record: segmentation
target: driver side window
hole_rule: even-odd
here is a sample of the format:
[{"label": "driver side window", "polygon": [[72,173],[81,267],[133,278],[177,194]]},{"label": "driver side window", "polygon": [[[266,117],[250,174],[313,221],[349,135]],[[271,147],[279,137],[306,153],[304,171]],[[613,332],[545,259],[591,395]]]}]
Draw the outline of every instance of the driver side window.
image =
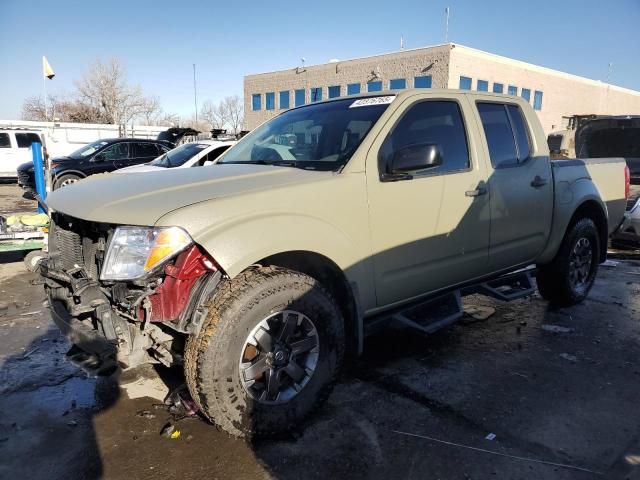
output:
[{"label": "driver side window", "polygon": [[381,173],[386,173],[396,152],[406,147],[417,145],[436,145],[441,153],[442,159],[442,164],[422,171],[429,174],[465,170],[470,167],[469,152],[463,118],[458,103],[453,101],[423,101],[412,106],[408,109],[394,127],[383,143],[379,153],[379,168]]},{"label": "driver side window", "polygon": [[110,146],[101,151],[98,155],[102,156],[106,161],[111,161],[124,159],[128,158],[128,143],[124,142],[120,142]]}]

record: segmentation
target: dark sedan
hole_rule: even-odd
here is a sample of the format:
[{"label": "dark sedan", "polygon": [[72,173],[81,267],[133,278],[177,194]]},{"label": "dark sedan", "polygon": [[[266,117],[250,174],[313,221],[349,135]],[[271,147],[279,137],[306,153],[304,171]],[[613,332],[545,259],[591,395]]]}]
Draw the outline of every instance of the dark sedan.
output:
[{"label": "dark sedan", "polygon": [[[146,163],[167,152],[172,148],[171,144],[165,141],[125,138],[103,139],[86,145],[65,157],[59,157],[51,159],[51,171],[54,190],[61,187],[74,183],[92,174],[109,172],[126,167]],[[33,162],[28,162],[19,166],[17,170],[19,185],[28,190],[35,190]]]}]

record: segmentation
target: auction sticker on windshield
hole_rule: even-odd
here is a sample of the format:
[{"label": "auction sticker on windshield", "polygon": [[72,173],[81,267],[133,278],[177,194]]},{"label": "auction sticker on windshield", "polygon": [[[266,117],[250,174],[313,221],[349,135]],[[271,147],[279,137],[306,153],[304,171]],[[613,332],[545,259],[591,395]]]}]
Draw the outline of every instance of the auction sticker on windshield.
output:
[{"label": "auction sticker on windshield", "polygon": [[353,102],[349,107],[350,108],[378,105],[385,104],[390,104],[395,98],[395,96],[385,96],[365,98],[359,99]]}]

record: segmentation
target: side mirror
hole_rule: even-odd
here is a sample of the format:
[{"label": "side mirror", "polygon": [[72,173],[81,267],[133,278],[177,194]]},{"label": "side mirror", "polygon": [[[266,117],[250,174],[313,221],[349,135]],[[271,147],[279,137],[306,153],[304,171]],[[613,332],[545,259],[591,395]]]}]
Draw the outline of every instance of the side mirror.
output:
[{"label": "side mirror", "polygon": [[443,164],[443,156],[439,145],[435,144],[415,144],[403,147],[394,153],[390,167],[390,173],[392,174],[413,172],[439,166]]},{"label": "side mirror", "polygon": [[106,160],[106,157],[102,154],[98,154],[92,158],[91,161],[94,162],[101,162]]}]

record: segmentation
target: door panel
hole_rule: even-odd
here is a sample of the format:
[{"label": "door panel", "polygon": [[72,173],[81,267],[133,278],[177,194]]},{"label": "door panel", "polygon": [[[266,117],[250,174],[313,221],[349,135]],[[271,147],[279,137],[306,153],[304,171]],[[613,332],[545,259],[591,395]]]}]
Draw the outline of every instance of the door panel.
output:
[{"label": "door panel", "polygon": [[125,166],[130,154],[130,146],[128,142],[120,142],[109,146],[96,154],[104,156],[104,160],[97,162],[93,162],[92,166],[94,170],[92,173],[105,172],[109,172],[122,167],[121,166]]},{"label": "door panel", "polygon": [[[478,161],[475,136],[466,134],[461,115],[468,116],[469,105],[426,94],[405,101],[403,105],[412,104],[406,110],[400,106],[398,113],[388,121],[395,125],[387,139],[376,139],[367,158],[367,176],[373,256],[378,306],[384,306],[455,284],[484,274],[487,270],[490,220],[488,191],[486,187],[486,167]],[[435,169],[416,173],[411,180],[388,182],[381,181],[379,171],[386,168],[384,164],[389,153],[406,144],[417,143],[437,144],[442,152],[443,164]],[[477,189],[479,194],[472,196]]]},{"label": "door panel", "polygon": [[150,162],[156,158],[161,154],[159,149],[156,144],[145,142],[130,142],[130,155],[125,166],[129,166],[138,165]]},{"label": "door panel", "polygon": [[491,197],[490,263],[492,270],[501,270],[525,263],[533,262],[545,247],[552,219],[553,199],[553,181],[549,158],[545,156],[535,156],[532,152],[530,135],[519,106],[492,102],[478,102],[478,108],[482,127],[485,135],[488,152],[493,168],[489,182]]}]

